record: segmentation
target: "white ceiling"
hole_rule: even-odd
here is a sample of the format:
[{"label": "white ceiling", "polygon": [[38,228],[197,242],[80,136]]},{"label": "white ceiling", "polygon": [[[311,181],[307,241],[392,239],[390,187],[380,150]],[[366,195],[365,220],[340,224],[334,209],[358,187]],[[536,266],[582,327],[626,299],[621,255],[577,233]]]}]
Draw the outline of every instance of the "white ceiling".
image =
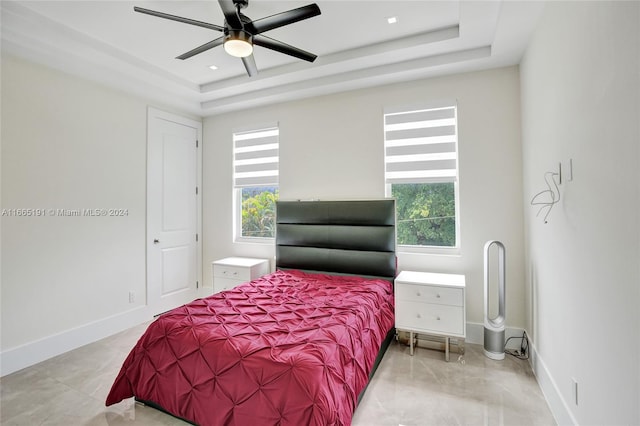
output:
[{"label": "white ceiling", "polygon": [[[264,34],[318,55],[316,62],[310,63],[256,46],[254,54],[259,73],[257,77],[248,77],[240,59],[228,56],[221,46],[183,61],[174,57],[221,36],[219,32],[134,12],[133,7],[138,6],[223,26],[224,18],[217,1],[104,1],[86,0],[64,1],[4,1],[0,2],[2,36],[2,50],[119,88],[200,115],[209,115],[289,100],[408,80],[518,64],[543,6],[541,1],[425,1],[317,0],[321,15]],[[286,1],[250,0],[249,7],[242,11],[249,17],[257,19],[308,4],[313,1]],[[399,23],[389,25],[386,18],[396,16]]]}]

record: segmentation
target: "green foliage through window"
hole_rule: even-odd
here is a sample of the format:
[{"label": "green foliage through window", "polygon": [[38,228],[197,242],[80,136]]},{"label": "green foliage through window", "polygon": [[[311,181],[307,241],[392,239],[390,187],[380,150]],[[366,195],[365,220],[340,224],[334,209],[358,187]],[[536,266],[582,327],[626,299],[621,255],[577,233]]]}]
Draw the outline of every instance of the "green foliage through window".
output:
[{"label": "green foliage through window", "polygon": [[242,228],[241,226],[242,237],[274,238],[275,234],[275,223],[276,201],[278,198],[278,188],[273,186],[266,187],[262,186],[260,187],[246,187],[241,189],[242,197]]},{"label": "green foliage through window", "polygon": [[392,184],[392,196],[396,199],[397,219],[397,243],[400,245],[456,247],[455,200],[455,187],[453,182],[448,183],[426,183]]}]

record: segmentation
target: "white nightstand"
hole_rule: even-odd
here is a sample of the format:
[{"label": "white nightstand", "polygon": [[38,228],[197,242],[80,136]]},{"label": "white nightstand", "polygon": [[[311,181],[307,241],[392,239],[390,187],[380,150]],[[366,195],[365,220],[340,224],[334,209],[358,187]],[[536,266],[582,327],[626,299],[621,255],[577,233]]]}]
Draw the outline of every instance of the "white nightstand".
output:
[{"label": "white nightstand", "polygon": [[213,276],[213,285],[214,293],[230,289],[238,285],[261,277],[269,272],[269,261],[264,259],[237,257],[229,257],[212,262]]},{"label": "white nightstand", "polygon": [[414,333],[442,336],[445,338],[445,359],[449,362],[449,349],[450,337],[465,338],[466,334],[465,291],[465,275],[403,271],[395,278],[395,313],[396,329],[410,332],[410,354],[413,355],[414,349]]}]

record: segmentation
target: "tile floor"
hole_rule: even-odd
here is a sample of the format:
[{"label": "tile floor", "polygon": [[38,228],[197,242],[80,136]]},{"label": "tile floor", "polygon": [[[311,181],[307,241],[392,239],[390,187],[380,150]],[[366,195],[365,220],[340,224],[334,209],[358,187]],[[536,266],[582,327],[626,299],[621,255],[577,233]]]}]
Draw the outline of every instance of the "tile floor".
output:
[{"label": "tile floor", "polygon": [[[481,346],[467,344],[463,363],[457,362],[458,354],[451,353],[451,363],[445,363],[442,352],[417,347],[414,357],[409,356],[407,347],[393,343],[388,350],[354,415],[353,424],[362,426],[393,425],[556,425],[528,363],[508,356],[504,361],[492,361],[483,356]],[[151,408],[127,400],[110,407],[104,407],[105,397],[124,359],[145,328],[145,324],[43,362],[0,379],[0,425],[44,425],[62,426],[73,425],[185,425],[188,424]]]}]

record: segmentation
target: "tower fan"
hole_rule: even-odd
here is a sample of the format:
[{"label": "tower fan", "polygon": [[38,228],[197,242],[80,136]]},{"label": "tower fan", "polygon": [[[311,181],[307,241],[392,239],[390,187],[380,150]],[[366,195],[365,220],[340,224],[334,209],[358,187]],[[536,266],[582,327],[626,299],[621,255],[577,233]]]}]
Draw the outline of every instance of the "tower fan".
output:
[{"label": "tower fan", "polygon": [[[496,360],[503,360],[505,356],[505,288],[506,284],[505,279],[505,246],[499,241],[493,240],[487,242],[484,247],[484,349],[484,353],[488,358]],[[490,272],[489,268],[490,260],[489,252],[492,245],[496,245],[498,249],[498,312],[496,317],[490,318],[489,306],[490,292]]]}]

